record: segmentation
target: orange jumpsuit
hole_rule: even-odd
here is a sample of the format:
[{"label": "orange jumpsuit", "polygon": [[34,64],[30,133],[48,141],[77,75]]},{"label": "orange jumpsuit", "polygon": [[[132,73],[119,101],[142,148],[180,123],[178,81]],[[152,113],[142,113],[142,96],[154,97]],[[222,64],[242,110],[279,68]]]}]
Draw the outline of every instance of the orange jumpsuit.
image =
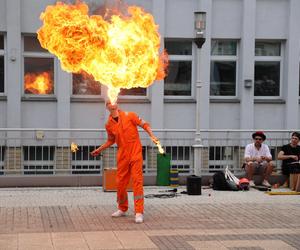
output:
[{"label": "orange jumpsuit", "polygon": [[118,122],[110,116],[106,125],[107,135],[108,133],[108,141],[116,143],[118,147],[117,158],[117,175],[116,179],[117,187],[117,196],[118,208],[124,212],[128,210],[128,196],[126,188],[132,176],[135,213],[143,213],[144,209],[143,180],[143,172],[142,165],[143,167],[142,147],[137,127],[139,126],[146,130],[149,124],[145,122],[132,112],[124,112],[119,110]]}]

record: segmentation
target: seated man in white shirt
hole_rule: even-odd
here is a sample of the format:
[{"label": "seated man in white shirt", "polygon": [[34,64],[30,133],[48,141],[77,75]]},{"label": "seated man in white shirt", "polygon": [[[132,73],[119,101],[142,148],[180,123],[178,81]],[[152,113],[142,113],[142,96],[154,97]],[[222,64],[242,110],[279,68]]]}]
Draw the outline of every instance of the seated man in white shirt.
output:
[{"label": "seated man in white shirt", "polygon": [[271,174],[273,169],[272,156],[270,152],[269,147],[265,144],[263,144],[266,138],[265,134],[261,131],[254,132],[252,135],[254,142],[246,146],[244,158],[245,160],[245,168],[247,176],[249,180],[249,186],[255,186],[253,179],[252,179],[254,174],[260,174],[263,178],[262,185],[269,187],[272,185],[268,182],[268,178]]}]

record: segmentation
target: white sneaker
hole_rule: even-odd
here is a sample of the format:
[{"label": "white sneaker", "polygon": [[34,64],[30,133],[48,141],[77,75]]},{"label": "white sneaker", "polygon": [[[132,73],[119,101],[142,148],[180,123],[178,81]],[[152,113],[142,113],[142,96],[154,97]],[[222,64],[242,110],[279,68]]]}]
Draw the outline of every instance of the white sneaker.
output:
[{"label": "white sneaker", "polygon": [[262,185],[267,187],[271,187],[271,184],[265,179],[264,181],[263,179]]},{"label": "white sneaker", "polygon": [[126,212],[120,211],[122,210],[118,210],[111,215],[111,216],[117,218],[115,217],[119,217],[126,216]]},{"label": "white sneaker", "polygon": [[143,214],[141,213],[136,213],[135,218],[135,222],[138,223],[143,223]]},{"label": "white sneaker", "polygon": [[254,181],[252,180],[249,181],[249,186],[252,187],[256,186],[255,185]]}]

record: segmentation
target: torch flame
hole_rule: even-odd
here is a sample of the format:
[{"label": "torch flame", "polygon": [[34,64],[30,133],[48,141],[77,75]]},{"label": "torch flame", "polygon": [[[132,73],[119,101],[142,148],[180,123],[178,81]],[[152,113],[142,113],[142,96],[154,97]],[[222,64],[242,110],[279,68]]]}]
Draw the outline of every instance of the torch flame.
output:
[{"label": "torch flame", "polygon": [[71,144],[71,152],[75,153],[79,150],[78,145],[73,142]]},{"label": "torch flame", "polygon": [[165,153],[164,150],[161,145],[159,141],[158,142],[157,144],[156,144],[158,148],[160,154],[164,154]]},{"label": "torch flame", "polygon": [[59,2],[56,5],[48,6],[40,17],[43,22],[43,26],[38,31],[38,38],[42,47],[54,54],[60,59],[62,67],[65,71],[77,73],[82,70],[93,76],[94,79],[107,86],[109,90],[108,95],[112,103],[115,103],[121,87],[127,89],[139,87],[145,88],[152,84],[155,80],[162,80],[166,75],[165,70],[166,70],[168,58],[165,52],[159,54],[160,42],[160,36],[158,32],[158,26],[155,24],[153,16],[136,6],[132,6],[128,7],[126,16],[120,13],[112,15],[109,21],[104,20],[102,16],[98,15],[88,16],[88,6],[84,3],[80,2],[73,5]]},{"label": "torch flame", "polygon": [[53,88],[53,83],[49,72],[43,72],[41,73],[29,73],[25,74],[24,79],[24,83],[25,93],[38,94],[52,94]]}]

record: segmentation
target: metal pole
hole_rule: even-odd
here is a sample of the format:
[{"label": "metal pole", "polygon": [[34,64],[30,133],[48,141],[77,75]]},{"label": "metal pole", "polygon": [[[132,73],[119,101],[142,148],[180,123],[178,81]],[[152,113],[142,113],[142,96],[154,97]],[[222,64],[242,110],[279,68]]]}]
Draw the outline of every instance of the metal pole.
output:
[{"label": "metal pole", "polygon": [[201,116],[200,112],[201,100],[201,91],[202,83],[200,80],[200,50],[198,47],[197,52],[197,72],[196,93],[196,125],[195,144],[193,145],[194,151],[194,174],[198,176],[201,176],[202,153],[202,149],[203,147],[201,139],[200,130],[200,122]]}]

